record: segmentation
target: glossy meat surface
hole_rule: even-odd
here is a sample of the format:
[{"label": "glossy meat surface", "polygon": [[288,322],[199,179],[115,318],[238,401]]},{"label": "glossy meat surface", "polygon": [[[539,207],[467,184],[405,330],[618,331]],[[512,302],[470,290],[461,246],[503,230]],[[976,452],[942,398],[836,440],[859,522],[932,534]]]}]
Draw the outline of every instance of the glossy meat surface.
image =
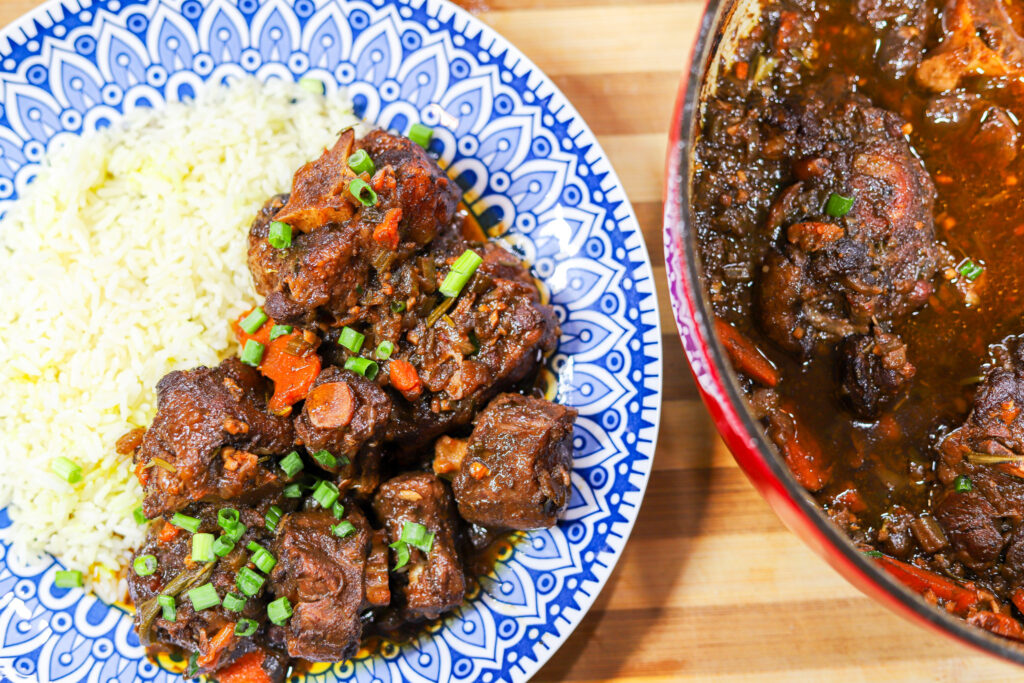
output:
[{"label": "glossy meat surface", "polygon": [[404,571],[391,573],[391,586],[393,603],[407,620],[433,619],[458,605],[463,599],[465,591],[465,580],[461,561],[458,553],[456,536],[459,525],[454,502],[446,484],[432,474],[406,473],[385,482],[374,497],[373,510],[386,532],[389,545],[401,540],[403,526],[407,521],[421,524],[434,536],[432,546],[428,554],[417,548],[409,548],[410,558]]},{"label": "glossy meat surface", "polygon": [[234,359],[228,359],[215,368],[204,368],[172,373],[161,380],[157,387],[158,410],[136,456],[136,469],[145,488],[144,511],[149,518],[181,509],[193,502],[221,500],[255,501],[279,491],[285,484],[276,472],[261,462],[261,456],[285,454],[291,449],[295,434],[290,419],[269,414],[266,408],[271,388],[257,371]]},{"label": "glossy meat surface", "polygon": [[451,484],[460,516],[468,522],[487,527],[526,530],[553,526],[571,496],[572,436],[576,411],[547,401],[514,394],[503,394],[491,402],[478,418],[460,466]]}]

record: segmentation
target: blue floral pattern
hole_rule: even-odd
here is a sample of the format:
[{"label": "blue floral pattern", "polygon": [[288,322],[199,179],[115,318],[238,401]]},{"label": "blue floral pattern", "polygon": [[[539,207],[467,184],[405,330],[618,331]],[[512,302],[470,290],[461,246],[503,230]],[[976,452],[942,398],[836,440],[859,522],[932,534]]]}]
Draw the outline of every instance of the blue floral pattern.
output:
[{"label": "blue floral pattern", "polygon": [[[560,349],[548,365],[558,385],[558,400],[578,408],[572,501],[557,528],[526,534],[460,609],[414,643],[307,676],[314,681],[520,681],[530,677],[577,625],[607,579],[635,519],[651,467],[661,401],[661,341],[651,267],[638,225],[620,184],[591,132],[557,89],[513,47],[463,11],[440,0],[54,0],[0,32],[0,213],[33,178],[46,151],[65,137],[106,126],[127,111],[191,97],[201,83],[251,75],[264,80],[312,77],[349,92],[361,117],[399,132],[418,120],[436,129],[432,149],[466,192],[467,205],[484,227],[506,239],[545,283],[564,329]],[[147,661],[126,613],[79,591],[54,587],[54,559],[19,557],[8,544],[10,519],[0,510],[0,678],[12,681],[166,681],[177,677]]]}]

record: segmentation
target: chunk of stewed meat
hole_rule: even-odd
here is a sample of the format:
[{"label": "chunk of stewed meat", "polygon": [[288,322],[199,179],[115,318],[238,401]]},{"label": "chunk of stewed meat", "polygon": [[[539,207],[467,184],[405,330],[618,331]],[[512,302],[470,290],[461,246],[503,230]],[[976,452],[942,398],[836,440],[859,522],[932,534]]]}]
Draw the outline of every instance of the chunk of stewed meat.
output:
[{"label": "chunk of stewed meat", "polygon": [[145,492],[144,513],[151,518],[181,509],[193,502],[220,500],[245,502],[260,500],[284,487],[284,483],[275,471],[263,461],[262,456],[288,453],[294,441],[294,433],[290,419],[273,415],[266,409],[272,386],[254,369],[231,357],[215,368],[203,367],[187,371],[169,373],[157,385],[158,411],[135,456],[136,470]]},{"label": "chunk of stewed meat", "polygon": [[[432,619],[454,608],[462,601],[465,591],[465,580],[456,542],[459,522],[452,497],[445,483],[434,475],[423,473],[406,473],[389,480],[381,486],[373,500],[374,513],[386,532],[389,544],[396,544],[402,540],[403,530],[408,522],[421,525],[433,536],[427,552],[418,547],[406,546],[409,556],[407,564],[392,573],[391,580],[393,603],[407,620]],[[392,548],[392,567],[396,566],[399,550]]]},{"label": "chunk of stewed meat", "polygon": [[374,532],[356,505],[348,505],[341,520],[327,510],[310,510],[287,515],[281,521],[273,547],[278,562],[270,576],[275,595],[288,597],[294,612],[286,625],[286,646],[290,656],[312,661],[335,662],[348,660],[357,653],[363,629],[362,614],[372,607],[386,605],[390,596],[380,588],[387,575],[386,563],[381,563],[382,553],[374,550]]},{"label": "chunk of stewed meat", "polygon": [[[273,665],[281,659],[266,641],[266,585],[261,585],[253,596],[244,595],[237,582],[239,571],[248,564],[251,553],[246,546],[253,541],[268,549],[271,535],[266,529],[265,518],[272,503],[287,510],[289,500],[282,498],[269,498],[257,507],[234,505],[244,532],[225,556],[206,562],[193,561],[193,533],[171,524],[165,517],[152,521],[145,541],[132,559],[155,557],[155,567],[151,574],[141,576],[131,567],[127,575],[129,592],[136,609],[135,624],[142,643],[158,642],[175,646],[187,653],[197,653],[198,673],[214,672],[253,652],[261,652],[267,657],[266,668],[271,671],[281,669],[281,676],[270,680],[283,681],[283,667]],[[198,532],[220,537],[226,535],[218,522],[218,511],[227,505],[201,503],[185,509],[185,514],[199,520]],[[196,610],[189,592],[208,585],[213,588],[221,604]],[[234,634],[234,625],[242,618],[254,620],[259,627],[253,635],[244,637]],[[161,594],[175,599],[174,620],[165,619],[163,609],[157,600]],[[227,610],[222,603],[228,593],[246,600],[240,611]]]},{"label": "chunk of stewed meat", "polygon": [[391,398],[374,383],[352,372],[333,366],[323,370],[314,383],[295,422],[295,430],[299,440],[311,454],[326,451],[331,457],[318,460],[319,465],[349,484],[361,482],[360,488],[375,488],[377,481],[367,482],[379,469],[380,441],[391,412]]},{"label": "chunk of stewed meat", "polygon": [[513,394],[504,394],[493,400],[478,418],[452,485],[460,516],[467,521],[481,526],[523,530],[552,527],[571,496],[572,436],[577,411],[545,400]]},{"label": "chunk of stewed meat", "polygon": [[839,346],[840,394],[858,415],[868,418],[875,418],[896,398],[901,395],[915,374],[916,368],[908,361],[906,344],[896,335],[880,331],[876,327],[871,334],[848,336]]},{"label": "chunk of stewed meat", "polygon": [[[357,142],[352,131],[346,131],[332,149],[296,173],[291,194],[270,199],[250,229],[248,263],[259,293],[267,297],[266,310],[277,322],[296,324],[322,320],[334,323],[346,318],[375,279],[387,280],[391,270],[433,239],[438,229],[452,222],[462,193],[422,148],[408,140],[376,130]],[[369,185],[362,194],[374,193],[375,201],[365,207],[351,187],[357,177],[347,163],[351,153],[358,151],[366,152],[375,165],[373,174],[365,172],[357,179]],[[271,225],[277,221],[293,227],[290,247],[280,248],[270,243]]]},{"label": "chunk of stewed meat", "polygon": [[[497,244],[482,245],[454,238],[435,245],[430,255],[438,284],[458,257],[470,248],[481,256],[483,262],[455,300],[429,296],[429,306],[421,313],[406,316],[407,334],[394,340],[398,347],[386,369],[391,387],[409,400],[396,405],[386,436],[406,452],[423,449],[440,434],[469,424],[473,417],[492,397],[532,375],[540,366],[544,354],[555,348],[560,329],[553,309],[542,302],[539,291],[521,261]],[[405,383],[406,376],[408,369],[414,370],[414,385]]]},{"label": "chunk of stewed meat", "polygon": [[1006,542],[996,524],[997,511],[981,494],[974,492],[961,493],[951,492],[935,506],[934,515],[941,525],[958,559],[973,569],[983,569],[990,566],[997,561]]},{"label": "chunk of stewed meat", "polygon": [[796,183],[783,193],[787,202],[775,214],[776,225],[782,228],[778,247],[767,254],[756,290],[757,312],[762,329],[783,348],[810,357],[820,344],[872,331],[872,323],[896,322],[925,303],[940,259],[933,226],[934,185],[902,134],[903,120],[895,114],[872,106],[864,97],[849,93],[844,84],[832,84],[772,110],[766,130],[790,156]]}]

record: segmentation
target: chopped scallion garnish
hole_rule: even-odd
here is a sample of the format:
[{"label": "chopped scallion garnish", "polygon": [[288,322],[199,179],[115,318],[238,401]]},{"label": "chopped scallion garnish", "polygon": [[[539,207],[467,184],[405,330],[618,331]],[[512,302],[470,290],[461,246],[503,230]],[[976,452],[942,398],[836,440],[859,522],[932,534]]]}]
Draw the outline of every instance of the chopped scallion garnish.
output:
[{"label": "chopped scallion garnish", "polygon": [[236,585],[243,594],[250,597],[257,595],[265,580],[264,578],[248,567],[243,566],[236,575]]},{"label": "chopped scallion garnish", "polygon": [[241,612],[244,608],[246,603],[246,599],[233,593],[229,592],[224,596],[222,604],[224,608],[230,611],[237,612]]},{"label": "chopped scallion garnish", "polygon": [[391,302],[390,307],[391,312],[396,314],[403,313],[406,309],[407,306],[405,302],[400,300],[396,300]]},{"label": "chopped scallion garnish", "polygon": [[972,491],[974,487],[971,479],[965,475],[961,475],[956,478],[954,483],[955,491],[960,493]]},{"label": "chopped scallion garnish", "polygon": [[338,342],[339,344],[353,353],[358,353],[360,352],[366,336],[347,326],[342,329]]},{"label": "chopped scallion garnish", "polygon": [[958,266],[958,273],[969,281],[973,282],[983,273],[984,269],[983,267],[975,263],[971,259],[967,259]]},{"label": "chopped scallion garnish", "polygon": [[277,564],[277,560],[269,551],[261,547],[253,553],[249,560],[259,569],[266,574],[269,574]]},{"label": "chopped scallion garnish", "polygon": [[148,521],[141,506],[139,506],[133,510],[133,517],[135,522],[140,525],[147,523]]},{"label": "chopped scallion garnish", "polygon": [[258,623],[254,620],[246,618],[240,618],[236,623],[234,630],[234,635],[241,637],[248,637],[253,635],[258,629]]},{"label": "chopped scallion garnish", "polygon": [[192,536],[192,552],[191,557],[194,562],[203,563],[210,562],[215,559],[214,548],[214,535],[207,533],[197,533]]},{"label": "chopped scallion garnish", "polygon": [[337,460],[333,454],[326,450],[320,450],[312,454],[314,459],[314,460],[323,467],[328,469],[333,468],[337,465]]},{"label": "chopped scallion garnish", "polygon": [[271,505],[265,517],[265,524],[267,529],[272,532],[275,531],[283,513],[282,509],[280,507]]},{"label": "chopped scallion garnish", "polygon": [[825,210],[828,215],[835,218],[839,218],[845,216],[852,208],[856,199],[852,197],[845,197],[836,193],[832,193],[829,197],[826,204]]},{"label": "chopped scallion garnish", "polygon": [[292,607],[289,601],[286,597],[282,597],[275,600],[268,605],[267,610],[268,619],[276,625],[281,626],[291,617],[293,612]]},{"label": "chopped scallion garnish", "polygon": [[188,596],[193,605],[193,609],[197,612],[220,605],[221,602],[216,590],[210,582],[197,588],[188,591]]},{"label": "chopped scallion garnish", "polygon": [[160,595],[157,599],[157,603],[162,609],[162,618],[166,621],[172,622],[176,621],[176,601],[174,597],[169,595]]},{"label": "chopped scallion garnish", "polygon": [[408,135],[409,139],[425,149],[429,149],[431,141],[433,137],[433,129],[424,125],[419,123],[415,123],[411,127]]},{"label": "chopped scallion garnish", "polygon": [[349,520],[343,520],[331,527],[333,534],[340,538],[345,538],[356,532],[354,525]]},{"label": "chopped scallion garnish", "polygon": [[288,478],[294,477],[297,473],[303,469],[304,465],[300,456],[297,451],[293,451],[280,461],[280,466]]},{"label": "chopped scallion garnish", "polygon": [[301,498],[302,494],[301,485],[297,483],[288,485],[283,491],[283,496],[287,498]]},{"label": "chopped scallion garnish", "polygon": [[450,298],[457,297],[482,263],[482,258],[471,250],[467,250],[456,260],[438,291],[444,296]]},{"label": "chopped scallion garnish", "polygon": [[291,334],[294,329],[292,325],[281,325],[275,324],[271,329],[269,340],[273,341],[282,336]]},{"label": "chopped scallion garnish", "polygon": [[345,508],[341,502],[337,501],[331,506],[331,511],[334,517],[339,519],[344,516]]},{"label": "chopped scallion garnish", "polygon": [[426,553],[430,553],[434,539],[434,534],[430,532],[424,525],[414,522],[406,521],[403,525],[399,540]]},{"label": "chopped scallion garnish", "polygon": [[406,565],[410,558],[409,550],[407,544],[401,541],[397,541],[389,546],[394,549],[396,553],[396,563],[393,569],[397,571]]},{"label": "chopped scallion garnish", "polygon": [[364,206],[369,207],[376,205],[378,200],[377,194],[369,184],[360,178],[354,178],[349,185],[349,193]]},{"label": "chopped scallion garnish", "polygon": [[362,376],[369,380],[373,380],[377,375],[379,371],[379,366],[373,361],[360,357],[353,357],[346,360],[344,368]]},{"label": "chopped scallion garnish", "polygon": [[147,554],[136,557],[133,562],[133,569],[138,576],[147,576],[152,575],[156,571],[158,564],[157,558],[151,554]]},{"label": "chopped scallion garnish", "polygon": [[218,557],[224,557],[230,553],[235,547],[235,542],[230,539],[226,534],[217,538],[216,539],[213,544],[213,552]]},{"label": "chopped scallion garnish", "polygon": [[375,354],[378,360],[385,360],[389,359],[394,351],[394,344],[389,341],[382,341],[377,347]]},{"label": "chopped scallion garnish", "polygon": [[313,493],[313,498],[325,509],[331,509],[334,503],[338,500],[340,493],[338,487],[331,482],[324,480],[319,483]]},{"label": "chopped scallion garnish", "polygon": [[54,578],[54,583],[57,588],[74,588],[83,586],[83,575],[81,571],[75,570],[56,570]]},{"label": "chopped scallion garnish", "polygon": [[244,363],[253,367],[258,367],[262,361],[265,349],[264,345],[253,339],[248,339],[244,347],[240,359]]},{"label": "chopped scallion garnish", "polygon": [[230,539],[233,543],[237,543],[245,533],[247,530],[247,526],[240,523],[228,530],[225,530],[224,536]]},{"label": "chopped scallion garnish", "polygon": [[175,512],[170,521],[171,524],[178,527],[186,530],[192,533],[198,532],[201,523],[199,519],[183,514],[179,512]]},{"label": "chopped scallion garnish", "polygon": [[60,456],[50,460],[50,467],[54,473],[69,484],[75,484],[81,481],[83,477],[82,469],[80,465],[65,457]]},{"label": "chopped scallion garnish", "polygon": [[365,150],[359,149],[348,158],[348,165],[351,170],[358,175],[365,173],[372,175],[375,171],[375,165]]},{"label": "chopped scallion garnish", "polygon": [[223,508],[218,511],[218,525],[225,530],[231,530],[239,524],[240,518],[240,514],[238,510],[233,508]]},{"label": "chopped scallion garnish", "polygon": [[261,307],[257,307],[240,323],[240,327],[248,334],[255,334],[264,324],[269,319],[267,315]]}]

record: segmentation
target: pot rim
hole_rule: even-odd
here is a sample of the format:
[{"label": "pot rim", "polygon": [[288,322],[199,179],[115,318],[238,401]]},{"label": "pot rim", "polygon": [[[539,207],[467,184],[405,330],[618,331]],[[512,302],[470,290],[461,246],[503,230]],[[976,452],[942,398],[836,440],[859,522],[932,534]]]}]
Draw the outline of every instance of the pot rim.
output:
[{"label": "pot rim", "polygon": [[780,518],[799,537],[861,591],[905,618],[987,653],[1018,664],[1024,664],[1024,649],[927,603],[922,597],[903,586],[856,548],[852,541],[830,520],[775,453],[747,408],[736,376],[717,337],[711,333],[712,310],[701,282],[689,197],[692,166],[691,144],[695,140],[703,83],[722,36],[721,29],[739,0],[707,0],[688,67],[684,71],[670,128],[665,178],[663,235],[670,299],[680,338],[698,388],[716,426],[741,468]]}]

